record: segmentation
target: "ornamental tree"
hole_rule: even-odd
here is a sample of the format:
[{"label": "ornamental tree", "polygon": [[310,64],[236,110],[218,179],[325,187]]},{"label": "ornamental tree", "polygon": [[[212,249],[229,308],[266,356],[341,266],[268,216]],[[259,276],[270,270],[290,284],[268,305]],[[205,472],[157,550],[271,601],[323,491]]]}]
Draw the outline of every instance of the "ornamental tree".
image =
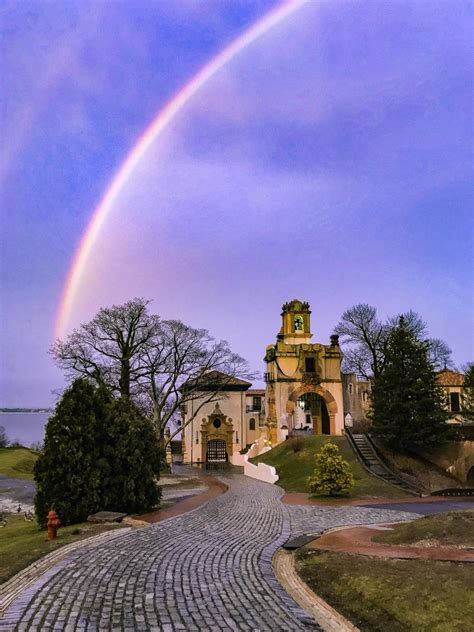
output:
[{"label": "ornamental tree", "polygon": [[316,456],[316,465],[312,476],[308,477],[308,484],[312,494],[318,496],[341,496],[348,495],[354,486],[354,479],[348,462],[341,457],[338,446],[331,442],[324,445]]},{"label": "ornamental tree", "polygon": [[401,451],[414,451],[425,448],[438,442],[446,428],[447,413],[444,404],[444,396],[442,388],[438,384],[435,370],[429,359],[429,341],[421,341],[402,315],[397,324],[390,332],[387,342],[384,371],[374,379],[372,394],[372,408],[370,414],[373,422],[372,433],[390,448]]}]

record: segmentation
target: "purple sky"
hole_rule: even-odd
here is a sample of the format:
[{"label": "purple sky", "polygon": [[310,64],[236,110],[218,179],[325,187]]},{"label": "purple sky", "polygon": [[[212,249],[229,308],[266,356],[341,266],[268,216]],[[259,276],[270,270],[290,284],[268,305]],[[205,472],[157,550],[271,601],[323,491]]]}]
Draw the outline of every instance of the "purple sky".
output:
[{"label": "purple sky", "polygon": [[[309,2],[243,51],[206,84],[144,156],[109,215],[91,255],[76,299],[71,327],[91,318],[100,307],[141,295],[152,299],[155,313],[209,329],[214,336],[226,339],[260,371],[265,346],[273,341],[279,327],[281,303],[296,297],[311,302],[315,341],[326,342],[345,308],[362,301],[378,307],[381,317],[414,308],[426,319],[431,335],[448,341],[458,366],[473,358],[473,19],[471,2],[351,2]],[[274,6],[275,2],[226,0],[159,2],[148,0],[5,2],[0,7],[3,46],[0,54],[1,98],[1,245],[0,406],[51,404],[63,381],[48,355],[61,295],[73,255],[97,205],[129,151],[160,109],[217,53]]]}]

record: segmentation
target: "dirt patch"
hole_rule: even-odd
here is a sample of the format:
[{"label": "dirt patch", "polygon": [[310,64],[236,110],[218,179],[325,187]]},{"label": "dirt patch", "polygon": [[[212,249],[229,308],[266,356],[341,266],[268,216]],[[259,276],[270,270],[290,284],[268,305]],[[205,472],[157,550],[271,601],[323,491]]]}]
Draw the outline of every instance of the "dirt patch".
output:
[{"label": "dirt patch", "polygon": [[423,504],[444,503],[448,504],[457,503],[466,503],[466,506],[472,503],[472,497],[452,497],[440,496],[418,497],[395,498],[381,497],[355,499],[343,498],[313,498],[309,493],[289,492],[284,495],[281,500],[284,504],[293,505],[305,505],[328,506],[342,505],[353,506],[393,505],[402,504]]},{"label": "dirt patch", "polygon": [[[373,542],[372,538],[378,533],[378,528],[360,527],[352,527],[332,531],[323,535],[318,539],[308,544],[307,548],[320,550],[333,551],[386,558],[415,559],[419,558],[446,561],[474,562],[474,551],[452,546],[440,546],[390,545]],[[390,529],[390,524],[384,526]]]}]

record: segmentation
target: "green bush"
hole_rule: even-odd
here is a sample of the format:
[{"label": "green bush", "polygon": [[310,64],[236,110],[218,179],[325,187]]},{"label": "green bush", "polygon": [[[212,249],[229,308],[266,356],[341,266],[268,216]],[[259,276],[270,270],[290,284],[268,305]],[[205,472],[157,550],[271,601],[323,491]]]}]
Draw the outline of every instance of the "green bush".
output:
[{"label": "green bush", "polygon": [[312,476],[308,477],[308,483],[311,493],[318,496],[341,496],[348,495],[354,486],[354,479],[348,462],[344,460],[340,454],[338,447],[333,443],[328,443],[321,448],[320,452],[316,454],[316,466]]},{"label": "green bush", "polygon": [[150,422],[142,417],[131,403],[127,401],[114,399],[105,389],[96,389],[85,380],[77,380],[65,392],[55,411],[46,426],[44,448],[37,461],[34,471],[36,485],[35,510],[40,526],[45,526],[48,511],[54,508],[64,526],[84,521],[89,515],[100,510],[122,511],[127,513],[151,510],[160,500],[160,491],[156,483],[159,473],[159,453],[157,439]]}]

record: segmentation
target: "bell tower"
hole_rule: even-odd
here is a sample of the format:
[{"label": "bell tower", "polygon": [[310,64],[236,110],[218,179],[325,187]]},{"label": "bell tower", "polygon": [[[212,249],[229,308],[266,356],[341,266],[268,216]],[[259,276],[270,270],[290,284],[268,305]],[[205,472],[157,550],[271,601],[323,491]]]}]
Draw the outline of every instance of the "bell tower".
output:
[{"label": "bell tower", "polygon": [[310,325],[310,317],[311,313],[308,303],[295,299],[290,302],[283,305],[281,314],[282,320],[282,326],[276,338],[288,344],[309,344],[312,337]]}]

